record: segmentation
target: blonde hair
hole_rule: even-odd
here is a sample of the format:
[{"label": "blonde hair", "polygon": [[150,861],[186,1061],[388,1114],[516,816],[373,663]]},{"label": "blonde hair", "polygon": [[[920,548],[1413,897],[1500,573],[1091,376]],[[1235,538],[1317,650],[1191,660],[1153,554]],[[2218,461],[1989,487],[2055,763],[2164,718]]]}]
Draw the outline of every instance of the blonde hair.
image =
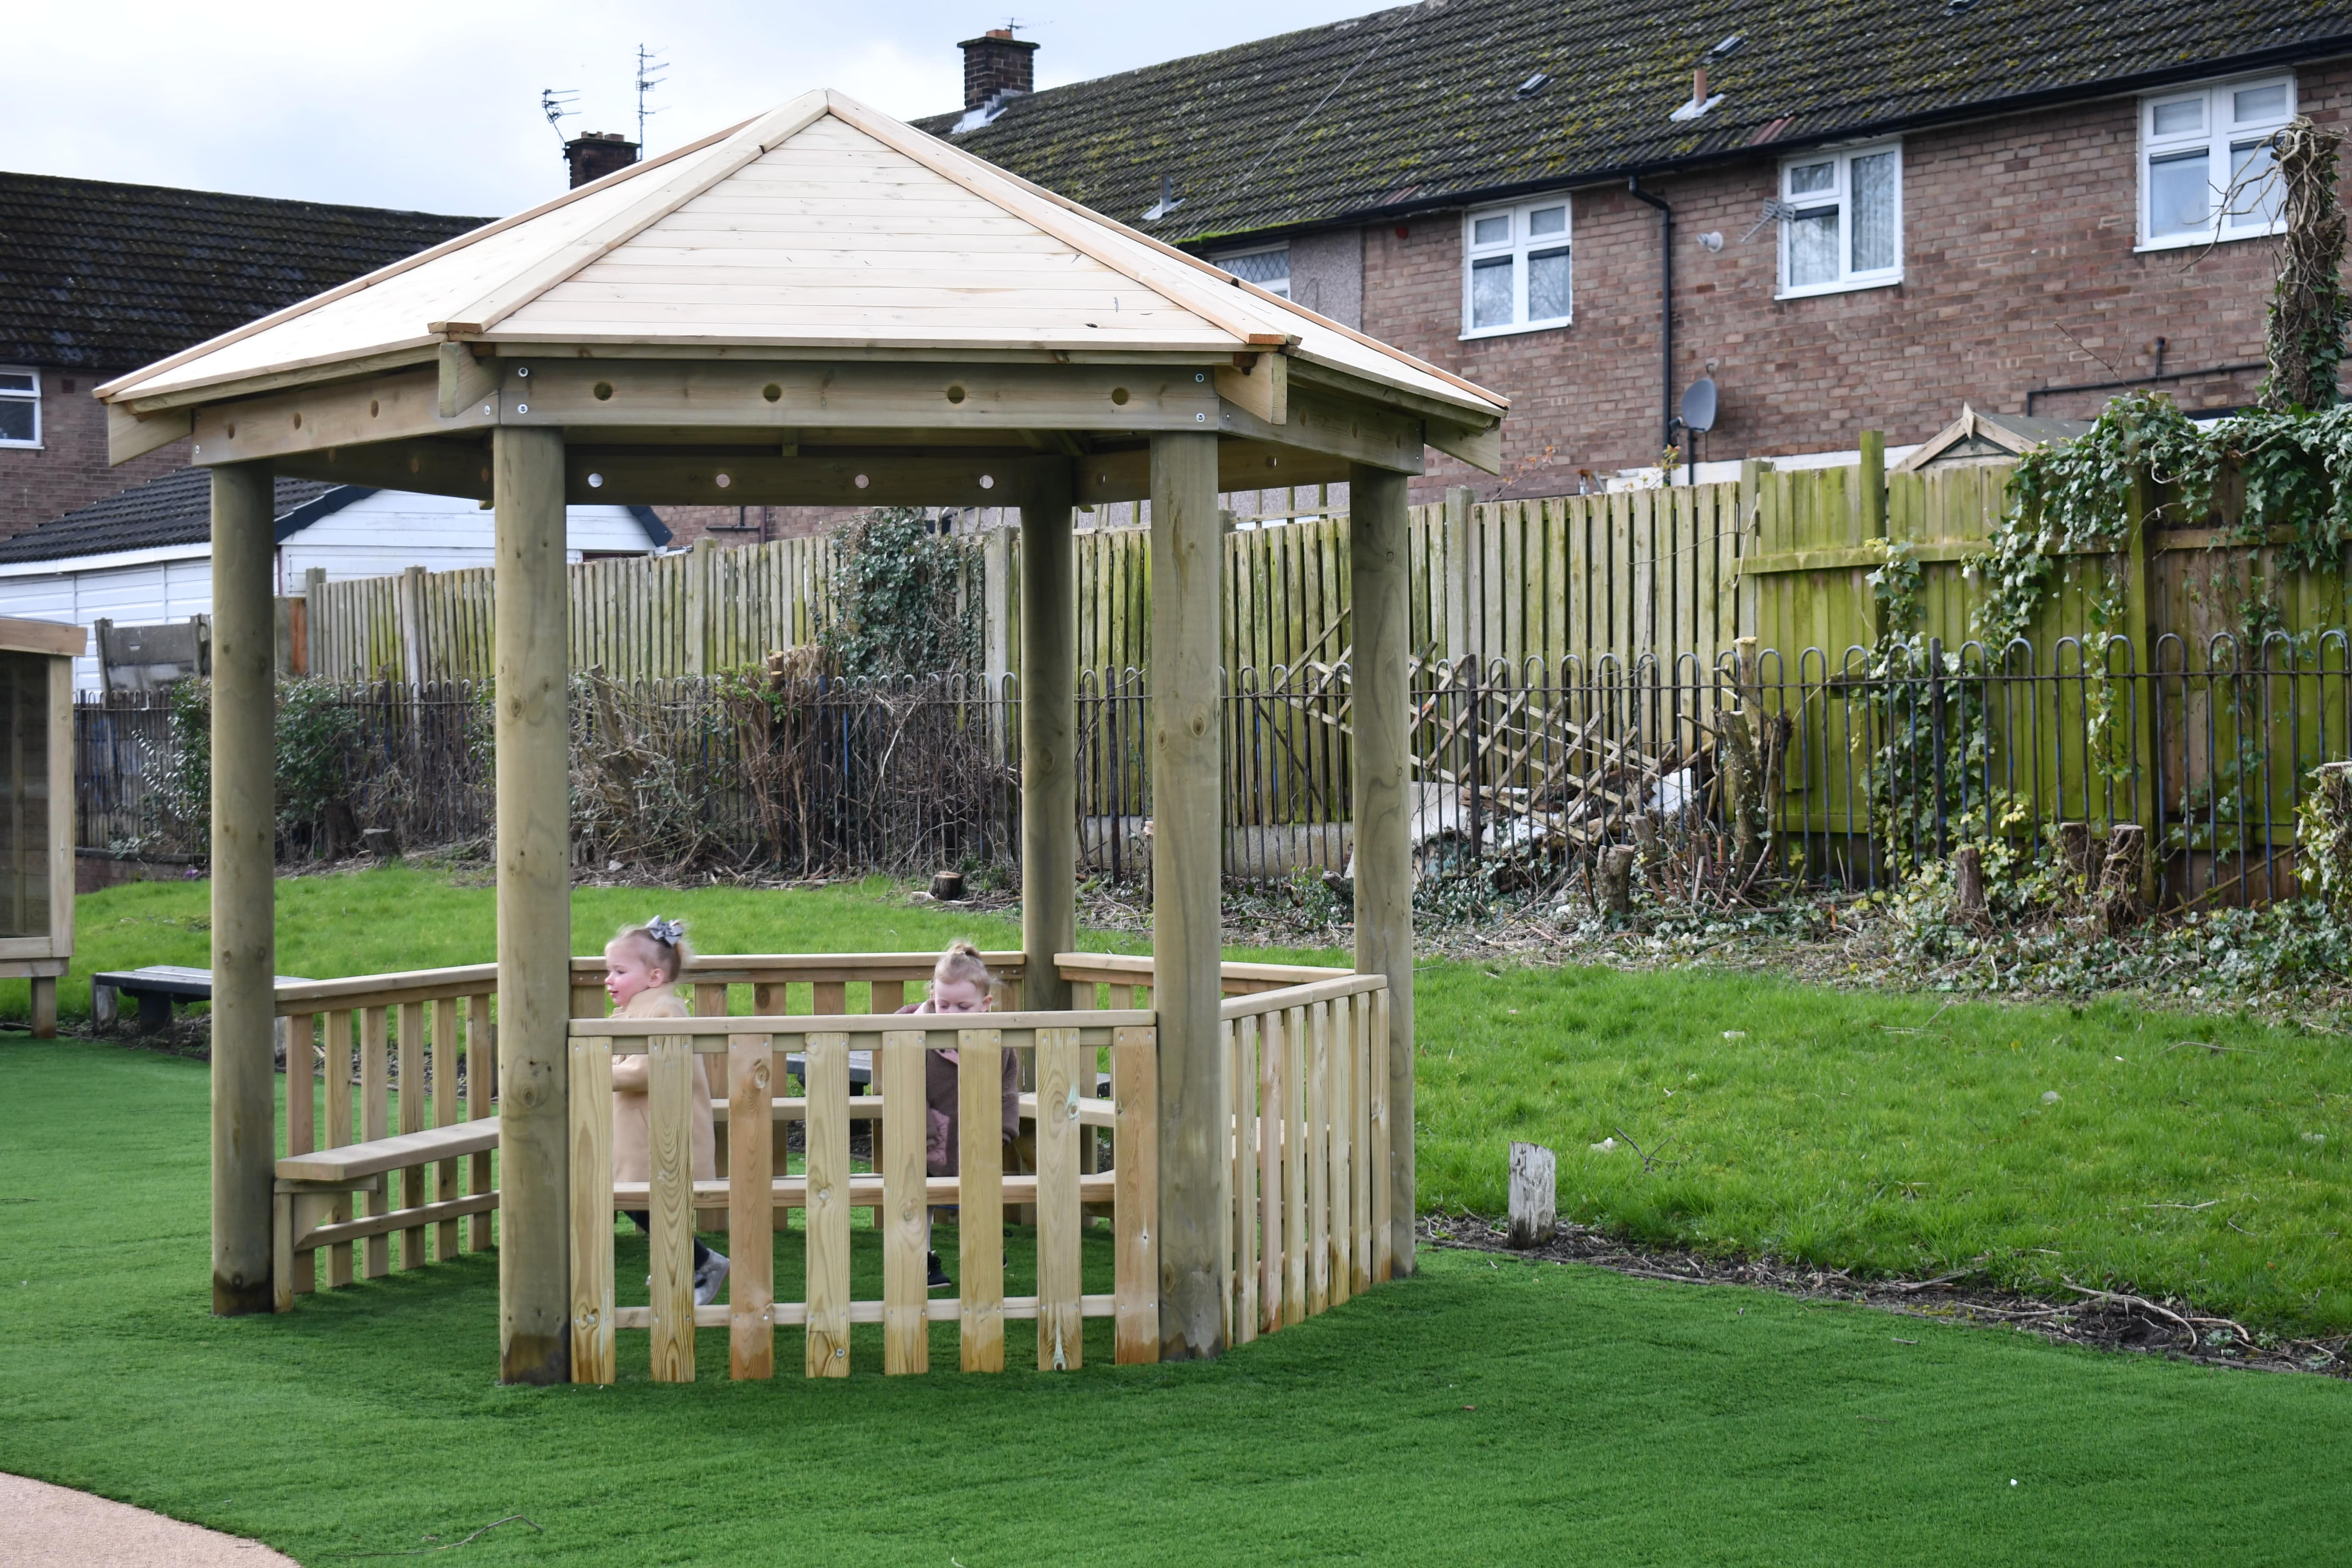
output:
[{"label": "blonde hair", "polygon": [[973,984],[985,994],[994,996],[1003,984],[988,967],[976,946],[968,939],[957,939],[950,942],[936,963],[933,973],[934,990],[942,984],[959,980]]},{"label": "blonde hair", "polygon": [[648,968],[666,974],[665,984],[677,984],[694,954],[684,933],[684,921],[656,920],[621,927],[608,947],[625,942],[646,959]]}]

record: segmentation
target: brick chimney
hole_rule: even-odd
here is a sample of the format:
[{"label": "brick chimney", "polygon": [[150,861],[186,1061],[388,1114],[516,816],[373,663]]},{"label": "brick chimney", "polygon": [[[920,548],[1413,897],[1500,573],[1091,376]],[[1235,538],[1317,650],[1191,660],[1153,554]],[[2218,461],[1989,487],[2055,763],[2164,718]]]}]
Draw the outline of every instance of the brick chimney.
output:
[{"label": "brick chimney", "polygon": [[574,189],[637,163],[640,148],[619,132],[586,132],[566,142],[564,152],[570,172],[570,186]]},{"label": "brick chimney", "polygon": [[980,37],[960,43],[964,58],[965,109],[978,108],[1001,93],[1026,94],[1034,90],[1034,57],[1038,42],[1016,39],[1009,28],[991,29]]}]

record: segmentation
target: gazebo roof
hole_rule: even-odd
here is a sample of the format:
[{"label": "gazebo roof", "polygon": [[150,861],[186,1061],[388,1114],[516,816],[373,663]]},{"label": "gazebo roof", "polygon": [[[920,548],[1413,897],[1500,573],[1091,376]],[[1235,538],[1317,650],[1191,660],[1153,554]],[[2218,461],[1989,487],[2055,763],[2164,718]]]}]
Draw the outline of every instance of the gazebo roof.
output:
[{"label": "gazebo roof", "polygon": [[112,403],[239,384],[468,342],[529,353],[557,345],[607,350],[1025,351],[1052,354],[1229,355],[1269,349],[1460,409],[1469,423],[1490,423],[1505,400],[1060,197],[834,91],[812,91],[755,120],[480,228],[108,384],[99,394]]},{"label": "gazebo roof", "polygon": [[271,458],[289,475],[484,497],[490,484],[482,443],[499,426],[559,427],[566,438],[569,491],[578,501],[985,503],[1064,473],[1081,504],[1147,494],[1149,438],[1180,429],[1218,435],[1221,489],[1331,482],[1353,462],[1419,474],[1425,445],[1497,471],[1504,399],[1046,191],[835,92],[814,91],[748,122],[457,238],[101,386],[116,462],[192,435],[200,465]]}]

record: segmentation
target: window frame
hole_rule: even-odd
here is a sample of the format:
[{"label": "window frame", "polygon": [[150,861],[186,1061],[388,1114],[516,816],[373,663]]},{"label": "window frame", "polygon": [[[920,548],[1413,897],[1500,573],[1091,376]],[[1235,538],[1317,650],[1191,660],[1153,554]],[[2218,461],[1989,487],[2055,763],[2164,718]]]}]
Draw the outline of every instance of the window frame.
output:
[{"label": "window frame", "polygon": [[1250,279],[1254,286],[1279,293],[1285,300],[1291,299],[1290,242],[1286,240],[1275,244],[1255,246],[1241,249],[1230,250],[1209,258],[1213,264],[1232,272],[1231,262],[1252,257],[1280,253],[1285,258],[1284,274],[1278,289],[1274,284]]},{"label": "window frame", "polygon": [[0,388],[0,401],[29,403],[33,410],[33,431],[30,439],[20,439],[0,437],[0,449],[30,450],[42,448],[43,422],[42,412],[43,393],[41,373],[38,367],[0,364],[0,374],[28,376],[32,384],[28,392]]},{"label": "window frame", "polygon": [[[1558,329],[1573,325],[1575,262],[1573,203],[1571,192],[1562,191],[1507,204],[1497,204],[1465,210],[1462,227],[1461,342]],[[1481,328],[1473,324],[1473,289],[1475,263],[1507,255],[1512,261],[1514,321]],[[1567,251],[1569,270],[1568,311],[1560,316],[1531,320],[1527,317],[1530,252]],[[1508,242],[1481,246],[1474,239],[1478,220],[1508,214],[1513,224]],[[1531,236],[1526,217],[1531,211],[1561,208],[1564,225],[1558,235]]]},{"label": "window frame", "polygon": [[[2201,146],[2207,153],[2210,191],[2214,158],[2225,172],[2231,166],[2232,142],[2252,133],[2266,137],[2293,120],[2299,110],[2299,81],[2293,70],[2185,84],[2171,90],[2142,94],[2137,100],[2136,251],[2159,251],[2273,237],[2284,232],[2284,216],[2262,226],[2226,224],[2228,215],[2220,199],[2227,185],[2214,192],[2211,226],[2196,231],[2158,237],[2154,234],[2152,172],[2156,159]],[[2217,110],[2228,96],[2252,89],[2284,85],[2287,107],[2276,121],[2258,121],[2259,132],[2242,131],[2227,124]],[[2195,97],[2204,99],[2204,123],[2202,132],[2159,136],[2155,129],[2157,109]]]},{"label": "window frame", "polygon": [[[1905,170],[1903,142],[1897,139],[1814,149],[1781,159],[1776,177],[1776,199],[1794,209],[1801,202],[1790,194],[1792,171],[1828,161],[1835,165],[1835,183],[1830,200],[1819,193],[1808,193],[1803,200],[1807,211],[1834,205],[1840,218],[1839,278],[1823,283],[1791,285],[1790,249],[1794,215],[1779,222],[1776,300],[1811,298],[1901,285],[1905,275]],[[1890,267],[1858,273],[1851,266],[1854,233],[1852,166],[1854,160],[1891,153],[1895,157],[1894,218],[1895,260]]]}]

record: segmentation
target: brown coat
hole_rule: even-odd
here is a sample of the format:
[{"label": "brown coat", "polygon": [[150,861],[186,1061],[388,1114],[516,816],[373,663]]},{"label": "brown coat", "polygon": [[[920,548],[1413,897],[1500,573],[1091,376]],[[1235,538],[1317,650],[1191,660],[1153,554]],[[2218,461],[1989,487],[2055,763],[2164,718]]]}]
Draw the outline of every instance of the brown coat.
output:
[{"label": "brown coat", "polygon": [[[960,1173],[959,1057],[953,1049],[926,1050],[927,1171],[930,1175],[952,1175]],[[1001,1110],[1003,1139],[1011,1140],[1019,1136],[1020,1065],[1015,1054],[1006,1050],[1002,1057]],[[899,1014],[929,1013],[929,1002],[900,1006]]]},{"label": "brown coat", "polygon": [[[650,1181],[650,1109],[648,1056],[638,1054],[614,1059],[613,1067],[614,1107],[613,1168],[616,1182]],[[693,1058],[689,1106],[692,1149],[691,1179],[716,1180],[714,1119],[705,1058],[698,1053]],[[615,1014],[616,1017],[689,1017],[686,1003],[668,988],[649,988]]]}]

